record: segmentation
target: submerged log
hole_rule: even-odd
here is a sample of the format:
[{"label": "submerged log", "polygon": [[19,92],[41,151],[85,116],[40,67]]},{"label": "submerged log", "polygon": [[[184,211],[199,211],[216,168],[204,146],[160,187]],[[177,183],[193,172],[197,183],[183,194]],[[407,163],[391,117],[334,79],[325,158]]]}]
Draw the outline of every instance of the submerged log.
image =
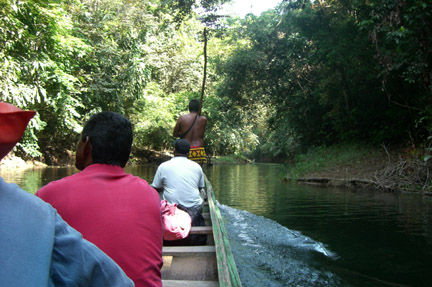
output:
[{"label": "submerged log", "polygon": [[364,187],[366,186],[371,187],[369,186],[377,187],[377,183],[371,180],[354,178],[350,179],[344,179],[324,177],[312,177],[294,178],[286,177],[288,178],[284,178],[288,181],[292,181],[300,183],[311,184],[323,185],[327,186],[346,187]]}]

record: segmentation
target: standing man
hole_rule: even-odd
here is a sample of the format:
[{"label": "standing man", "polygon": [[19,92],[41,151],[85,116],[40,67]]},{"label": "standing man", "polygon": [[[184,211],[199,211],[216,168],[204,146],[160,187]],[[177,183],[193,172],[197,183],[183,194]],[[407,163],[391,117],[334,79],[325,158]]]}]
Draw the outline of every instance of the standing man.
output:
[{"label": "standing man", "polygon": [[200,107],[200,101],[196,99],[192,99],[189,103],[189,114],[181,115],[178,119],[175,127],[173,133],[174,138],[179,137],[188,141],[191,146],[188,158],[200,164],[201,166],[206,163],[206,156],[204,146],[204,141],[203,139],[205,131],[207,121],[206,117],[199,115]]},{"label": "standing man", "polygon": [[[152,185],[159,192],[163,192],[162,196],[169,204],[177,203],[181,209],[187,210],[192,220],[192,226],[201,226],[205,225],[202,215],[202,208],[203,200],[200,195],[200,189],[205,188],[204,174],[200,165],[192,161],[187,158],[190,149],[190,145],[188,141],[184,139],[179,139],[175,143],[174,157],[160,165],[157,170],[153,180]],[[207,237],[200,235],[190,235],[184,240],[187,244],[198,245],[205,244]]]},{"label": "standing man", "polygon": [[125,173],[123,169],[129,158],[132,142],[132,127],[130,121],[121,115],[113,112],[102,112],[92,116],[85,125],[78,143],[76,153],[76,166],[81,172],[50,183],[37,192],[38,196],[53,206],[68,223],[82,233],[83,237],[92,242],[100,248],[122,267],[125,272],[134,282],[136,287],[152,286],[161,287],[162,245],[162,225],[159,195],[145,180]]},{"label": "standing man", "polygon": [[[7,183],[0,177],[0,286],[98,286],[132,287],[133,283],[114,261],[93,244],[82,238],[81,234],[71,227],[63,220],[52,206],[33,195],[21,189],[17,185]],[[35,111],[23,111],[12,105],[0,102],[0,160],[15,146],[21,137],[30,119],[35,115]]]}]

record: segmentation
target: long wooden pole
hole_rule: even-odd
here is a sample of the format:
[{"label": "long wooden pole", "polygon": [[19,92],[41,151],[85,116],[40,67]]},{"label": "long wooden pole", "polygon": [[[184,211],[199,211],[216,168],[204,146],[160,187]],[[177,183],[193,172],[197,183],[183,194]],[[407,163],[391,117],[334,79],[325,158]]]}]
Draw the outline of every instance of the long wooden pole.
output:
[{"label": "long wooden pole", "polygon": [[201,93],[200,102],[199,115],[201,115],[201,111],[203,104],[203,99],[205,87],[206,78],[207,68],[207,30],[205,26],[204,31],[204,69],[202,86]]}]

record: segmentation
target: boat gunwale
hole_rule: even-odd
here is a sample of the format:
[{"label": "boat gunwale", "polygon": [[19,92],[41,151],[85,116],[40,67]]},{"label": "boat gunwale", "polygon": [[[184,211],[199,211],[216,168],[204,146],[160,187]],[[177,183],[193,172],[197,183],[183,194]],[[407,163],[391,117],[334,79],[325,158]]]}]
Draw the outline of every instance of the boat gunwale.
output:
[{"label": "boat gunwale", "polygon": [[213,190],[213,188],[209,180],[205,176],[205,181],[208,201],[213,231],[213,236],[215,244],[217,264],[218,269],[219,285],[221,287],[242,287],[235,261],[231,249],[228,238],[228,234],[218,207],[216,203],[216,199]]}]

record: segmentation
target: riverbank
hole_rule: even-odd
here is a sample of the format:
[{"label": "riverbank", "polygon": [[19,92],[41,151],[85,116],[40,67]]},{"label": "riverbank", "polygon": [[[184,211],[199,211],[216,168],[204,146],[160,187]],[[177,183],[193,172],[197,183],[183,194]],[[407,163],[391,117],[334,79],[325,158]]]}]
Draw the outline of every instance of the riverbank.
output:
[{"label": "riverbank", "polygon": [[[348,188],[373,188],[378,190],[394,192],[421,192],[425,194],[432,194],[432,159],[427,160],[430,155],[423,150],[411,148],[407,149],[381,146],[382,147],[373,147],[358,145],[339,145],[328,147],[320,147],[309,150],[306,154],[299,155],[288,165],[284,180],[301,183]],[[139,151],[133,150],[128,165],[157,165],[173,157],[169,152],[160,152],[143,150]],[[25,161],[11,153],[0,162],[2,168],[24,169],[31,168],[46,167],[47,165],[38,161]],[[247,164],[253,162],[242,155],[232,155],[228,156],[216,156],[208,158],[208,165],[241,164]],[[59,166],[74,165],[74,154],[70,153],[67,159],[63,159]]]},{"label": "riverbank", "polygon": [[[173,157],[173,154],[167,151],[137,150],[133,150],[127,165],[158,165],[163,162],[168,160]],[[42,162],[35,160],[24,160],[11,152],[4,158],[0,162],[0,167],[16,169],[22,169],[44,167],[50,166]],[[241,155],[231,155],[229,156],[218,156],[208,157],[208,165],[242,164],[248,164],[252,161]],[[68,151],[67,156],[55,161],[51,166],[70,166],[74,166],[75,158],[75,153]]]},{"label": "riverbank", "polygon": [[429,160],[424,160],[426,155],[424,151],[416,149],[390,148],[384,146],[378,147],[370,147],[359,145],[341,145],[329,147],[321,147],[310,150],[307,154],[299,155],[295,160],[293,164],[288,167],[286,180],[303,183],[342,187],[359,188],[373,188],[385,191],[398,192],[422,192],[426,194],[432,194],[432,182],[429,174],[432,172],[432,162]]},{"label": "riverbank", "polygon": [[4,168],[17,169],[22,169],[40,167],[47,167],[47,165],[46,164],[39,161],[33,160],[24,161],[22,158],[17,156],[12,153],[10,153],[4,157],[0,162],[0,167]]}]

